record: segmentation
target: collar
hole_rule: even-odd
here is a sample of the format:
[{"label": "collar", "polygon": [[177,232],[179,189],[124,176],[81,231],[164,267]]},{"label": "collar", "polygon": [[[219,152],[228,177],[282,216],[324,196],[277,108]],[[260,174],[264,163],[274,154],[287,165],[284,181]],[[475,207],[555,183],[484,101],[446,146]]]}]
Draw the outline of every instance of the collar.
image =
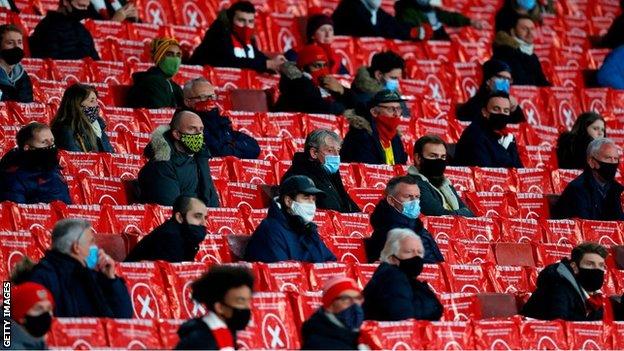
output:
[{"label": "collar", "polygon": [[217,316],[213,311],[209,311],[202,319],[203,322],[212,330],[223,329],[223,328],[227,329],[228,328],[224,321]]}]

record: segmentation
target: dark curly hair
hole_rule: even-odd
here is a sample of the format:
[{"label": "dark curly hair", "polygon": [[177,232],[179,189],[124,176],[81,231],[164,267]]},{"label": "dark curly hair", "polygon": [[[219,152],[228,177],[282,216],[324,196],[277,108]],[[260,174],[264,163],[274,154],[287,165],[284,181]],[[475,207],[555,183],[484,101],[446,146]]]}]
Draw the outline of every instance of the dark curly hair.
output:
[{"label": "dark curly hair", "polygon": [[240,266],[214,265],[207,272],[191,284],[192,292],[192,298],[198,302],[202,303],[207,306],[210,310],[214,310],[214,304],[223,301],[225,296],[229,290],[241,287],[246,286],[253,290],[254,278],[249,269]]}]

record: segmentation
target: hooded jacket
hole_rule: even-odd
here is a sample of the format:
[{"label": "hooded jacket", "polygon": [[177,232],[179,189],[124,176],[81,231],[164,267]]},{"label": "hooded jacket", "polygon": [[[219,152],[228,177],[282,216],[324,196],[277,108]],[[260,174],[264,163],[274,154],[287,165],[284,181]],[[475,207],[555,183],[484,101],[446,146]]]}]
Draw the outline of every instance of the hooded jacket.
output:
[{"label": "hooded jacket", "polygon": [[341,0],[338,6],[335,10],[332,16],[334,23],[334,30],[336,35],[344,35],[358,37],[382,37],[390,39],[412,40],[410,33],[411,27],[400,22],[381,8],[376,10],[376,22],[374,25],[371,20],[372,15],[370,10],[365,6],[361,0]]},{"label": "hooded jacket", "polygon": [[324,192],[325,196],[317,197],[316,203],[318,209],[333,210],[344,213],[361,212],[358,207],[349,196],[345,190],[339,171],[333,174],[329,174],[318,160],[311,159],[303,152],[294,153],[293,161],[291,166],[282,178],[281,182],[290,177],[296,175],[304,175],[312,179],[316,187]]},{"label": "hooded jacket", "polygon": [[0,68],[0,101],[14,101],[24,103],[28,103],[33,102],[33,92],[31,79],[20,62],[13,66],[9,76],[7,72]]},{"label": "hooded jacket", "polygon": [[492,59],[496,59],[505,62],[510,66],[514,85],[550,86],[551,84],[545,76],[539,59],[535,53],[528,55],[520,51],[518,42],[507,32],[500,31],[497,32],[493,46],[493,54]]},{"label": "hooded jacket", "polygon": [[76,135],[69,125],[66,125],[58,127],[53,127],[52,130],[55,138],[55,142],[58,148],[64,150],[78,152],[100,152],[113,153],[114,151],[106,132],[106,125],[104,121],[101,117],[97,117],[97,122],[99,125],[102,133],[100,137],[95,136],[97,145],[91,145],[87,139],[80,136]]},{"label": "hooded jacket", "polygon": [[38,23],[29,39],[31,57],[38,58],[49,58],[59,60],[79,60],[86,57],[90,57],[95,60],[99,60],[100,58],[95,48],[94,42],[90,33],[80,21],[71,17],[56,11],[48,11],[46,16]]},{"label": "hooded jacket", "polygon": [[234,156],[241,159],[256,159],[259,155],[261,150],[257,141],[252,137],[244,133],[233,130],[231,120],[226,116],[220,115],[218,109],[214,109],[210,111],[202,111],[196,112],[200,117],[204,126],[204,140],[212,156],[217,157]]},{"label": "hooded jacket", "polygon": [[290,260],[313,263],[321,263],[331,261],[336,261],[336,257],[327,247],[319,236],[316,224],[312,222],[304,224],[301,217],[288,214],[280,207],[277,202],[273,202],[269,208],[267,216],[256,229],[252,235],[245,252],[245,261],[271,263]]},{"label": "hooded jacket", "polygon": [[454,162],[456,166],[500,167],[509,168],[522,168],[523,166],[519,156],[515,140],[506,149],[497,141],[501,138],[487,127],[484,117],[471,123],[463,132],[457,144]]},{"label": "hooded jacket", "polygon": [[586,300],[582,288],[576,279],[574,275],[568,259],[563,259],[561,262],[550,265],[540,272],[537,282],[537,288],[523,307],[521,311],[522,316],[543,320],[549,320],[560,319],[568,321],[595,321],[602,320],[603,314],[603,308],[587,313],[586,304]]},{"label": "hooded jacket", "polygon": [[359,332],[350,330],[346,328],[337,321],[332,321],[322,306],[307,320],[303,323],[301,332],[302,336],[302,350],[357,350],[358,344]]},{"label": "hooded jacket", "polygon": [[443,182],[439,187],[435,187],[424,175],[420,174],[416,167],[410,166],[408,169],[408,175],[413,176],[417,181],[420,192],[420,197],[421,211],[424,215],[431,216],[436,216],[451,215],[469,217],[474,217],[472,211],[466,206],[457,193],[450,181],[445,177]]},{"label": "hooded jacket", "polygon": [[170,78],[158,67],[154,66],[143,72],[134,73],[132,77],[133,84],[128,93],[127,100],[129,107],[154,109],[168,107],[184,107],[183,92],[179,85]]},{"label": "hooded jacket", "polygon": [[[38,338],[33,336],[21,325],[14,320],[9,318],[10,326],[10,347],[7,348],[10,350],[47,350],[48,348],[43,337]],[[3,347],[4,350],[4,344]]]},{"label": "hooded jacket", "polygon": [[604,87],[608,87],[620,90],[624,89],[624,45],[621,45],[613,50],[605,59],[602,65],[597,72],[596,78],[599,86]]},{"label": "hooded jacket", "polygon": [[379,260],[381,252],[386,242],[388,232],[393,229],[398,228],[407,228],[412,230],[421,238],[425,252],[424,263],[435,263],[444,261],[444,258],[431,234],[425,229],[421,220],[417,218],[413,219],[409,218],[398,211],[388,203],[386,199],[382,199],[377,205],[370,218],[370,221],[374,231],[366,243],[366,249],[368,261],[372,263]]},{"label": "hooded jacket", "polygon": [[[457,119],[461,121],[468,121],[472,122],[481,118],[482,114],[482,109],[487,103],[490,92],[486,85],[486,78],[474,95],[464,103],[458,104],[456,111]],[[510,113],[510,123],[519,123],[524,122],[526,118],[520,105],[517,105],[516,109]]]},{"label": "hooded jacket", "polygon": [[176,150],[174,146],[169,126],[160,126],[155,130],[149,143],[144,152],[148,160],[139,173],[138,178],[141,200],[146,203],[154,203],[166,206],[171,206],[177,197],[182,195],[200,198],[208,207],[219,207],[218,195],[213,183],[208,162],[211,153],[205,147],[193,156]]},{"label": "hooded jacket", "polygon": [[[365,111],[369,109],[369,104],[375,94],[385,88],[371,75],[369,67],[363,66],[357,70],[354,80],[353,80],[351,89],[356,110],[359,111]],[[405,102],[400,102],[403,111],[402,112],[405,117],[411,116],[411,113]]]}]

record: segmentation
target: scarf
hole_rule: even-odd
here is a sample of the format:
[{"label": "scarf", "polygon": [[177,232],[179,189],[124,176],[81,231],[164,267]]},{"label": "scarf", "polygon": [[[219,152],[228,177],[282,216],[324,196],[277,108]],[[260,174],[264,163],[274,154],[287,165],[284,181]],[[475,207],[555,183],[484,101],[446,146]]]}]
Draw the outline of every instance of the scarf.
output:
[{"label": "scarf", "polygon": [[231,332],[226,325],[214,312],[211,311],[201,319],[208,326],[212,333],[215,339],[217,346],[219,350],[224,350],[231,351],[235,350],[234,339]]},{"label": "scarf", "polygon": [[532,44],[527,43],[521,39],[517,38],[518,37],[513,37],[516,42],[517,42],[519,46],[518,49],[525,54],[530,56],[533,55],[534,51],[534,45]]},{"label": "scarf", "polygon": [[238,58],[243,58],[254,59],[255,55],[253,47],[251,43],[244,45],[241,43],[239,39],[232,34],[231,37],[233,44],[233,46],[234,56]]}]

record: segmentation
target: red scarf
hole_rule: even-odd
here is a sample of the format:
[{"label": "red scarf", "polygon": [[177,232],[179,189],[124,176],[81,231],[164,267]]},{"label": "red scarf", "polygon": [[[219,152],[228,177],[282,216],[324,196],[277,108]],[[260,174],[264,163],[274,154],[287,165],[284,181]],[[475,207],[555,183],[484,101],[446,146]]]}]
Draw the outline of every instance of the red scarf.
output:
[{"label": "red scarf", "polygon": [[596,311],[602,308],[603,308],[604,298],[604,296],[600,293],[595,293],[597,294],[590,295],[588,299],[586,301],[586,307],[588,312],[591,312]]},{"label": "red scarf", "polygon": [[218,349],[221,350],[233,351],[235,349],[234,340],[231,331],[227,327],[227,326],[215,313],[211,311],[205,316],[202,319],[207,325],[211,331],[215,339]]},{"label": "red scarf", "polygon": [[385,148],[389,147],[393,138],[397,133],[397,129],[400,124],[400,117],[395,117],[383,115],[379,115],[374,118],[376,124],[376,128],[382,145]]},{"label": "red scarf", "polygon": [[316,44],[324,50],[326,55],[328,59],[328,63],[327,65],[331,74],[339,74],[340,72],[341,61],[341,57],[334,51],[330,44],[320,43]]}]

